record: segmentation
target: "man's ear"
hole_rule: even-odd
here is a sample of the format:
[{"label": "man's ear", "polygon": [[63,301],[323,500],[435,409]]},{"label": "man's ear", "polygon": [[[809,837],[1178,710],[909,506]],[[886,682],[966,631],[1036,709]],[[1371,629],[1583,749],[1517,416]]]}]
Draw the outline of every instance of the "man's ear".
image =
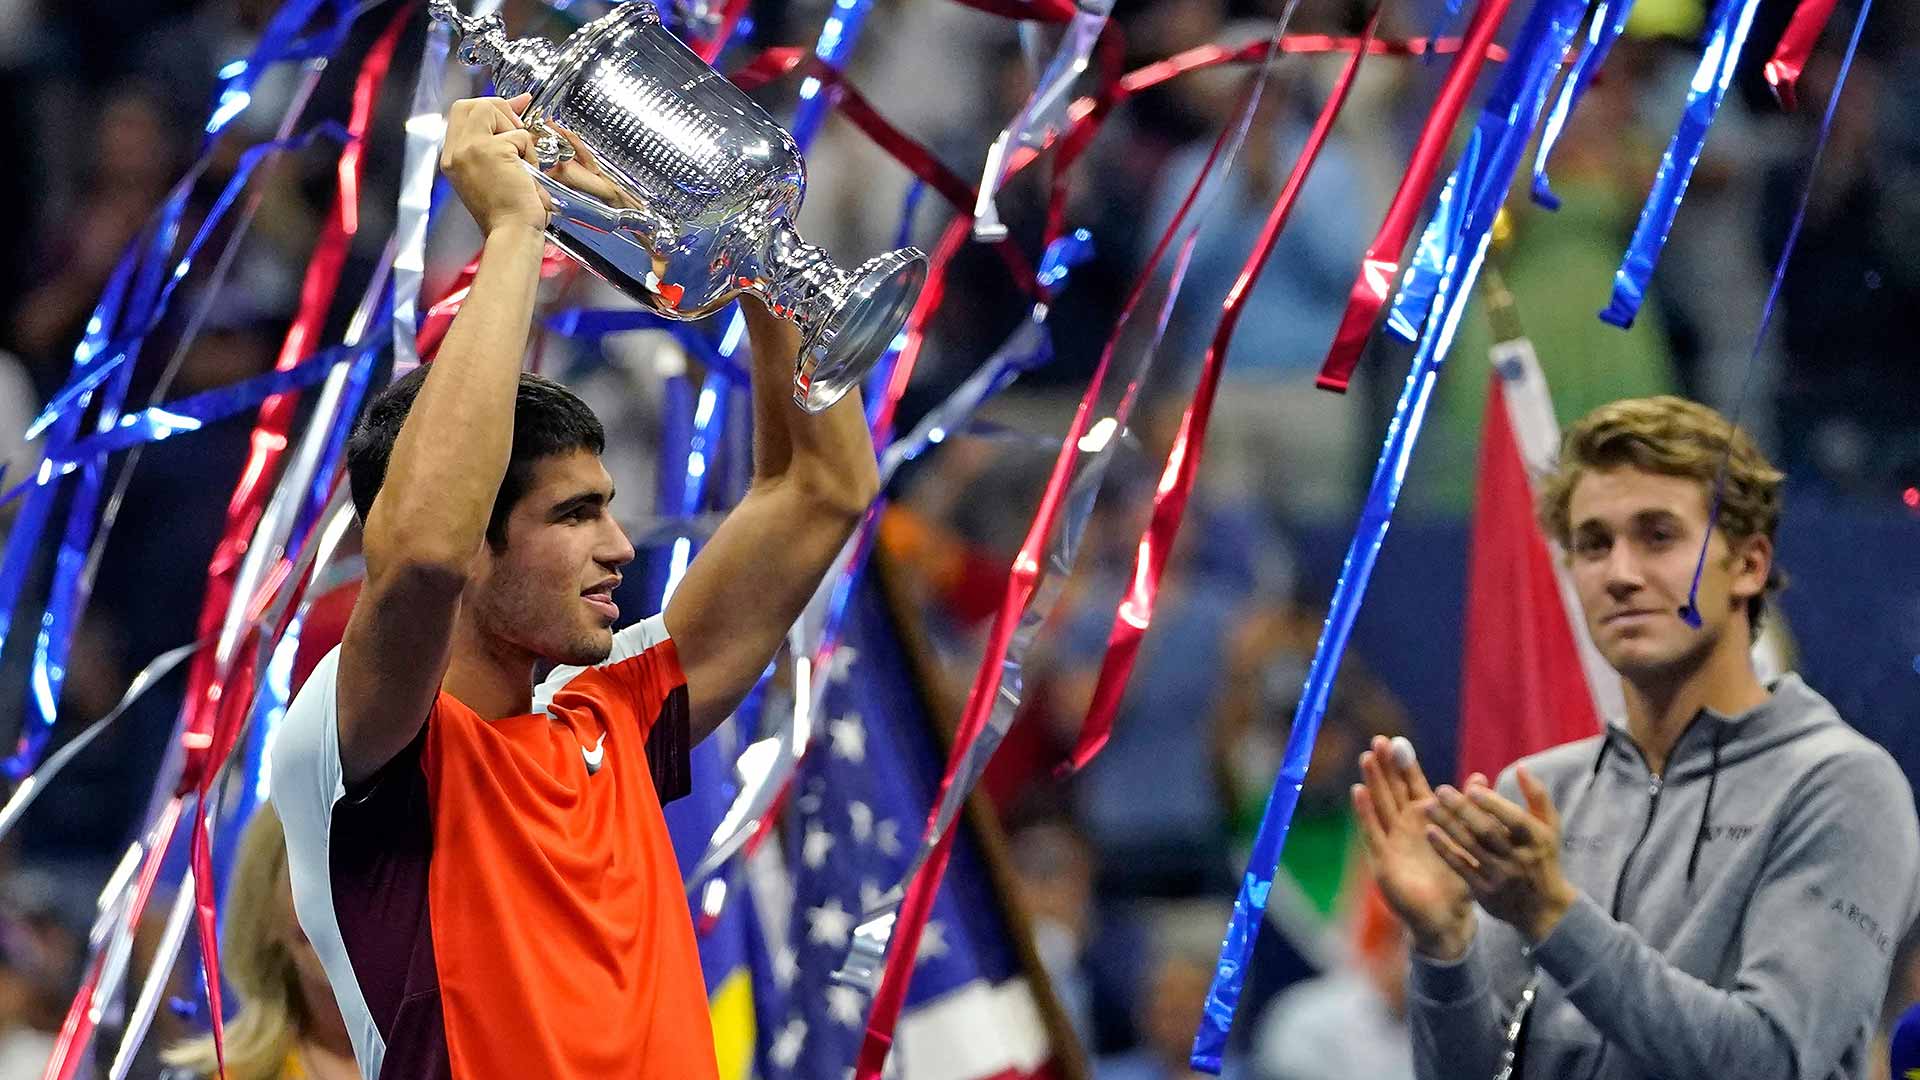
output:
[{"label": "man's ear", "polygon": [[1731,575],[1729,583],[1731,598],[1741,603],[1764,593],[1773,567],[1773,540],[1762,534],[1755,534],[1735,541],[1730,541],[1729,548]]}]

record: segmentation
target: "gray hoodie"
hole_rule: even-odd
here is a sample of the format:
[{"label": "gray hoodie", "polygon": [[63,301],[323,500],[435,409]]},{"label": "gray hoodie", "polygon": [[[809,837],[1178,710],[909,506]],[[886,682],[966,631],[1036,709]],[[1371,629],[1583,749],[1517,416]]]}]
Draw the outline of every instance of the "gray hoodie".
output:
[{"label": "gray hoodie", "polygon": [[[1893,952],[1920,905],[1920,833],[1911,786],[1888,754],[1842,722],[1832,706],[1794,675],[1786,675],[1766,703],[1737,718],[1703,711],[1675,744],[1664,776],[1653,775],[1623,726],[1526,758],[1527,769],[1545,784],[1562,816],[1562,868],[1582,896],[1549,935],[1530,951],[1514,929],[1480,911],[1472,948],[1455,964],[1413,960],[1408,1005],[1418,1076],[1424,1080],[1491,1080],[1501,1068],[1508,1022],[1529,983],[1537,989],[1520,1037],[1518,1077],[1559,1080],[1858,1079],[1866,1075],[1868,1046],[1887,984]],[[1510,768],[1496,784],[1510,799],[1521,800]]]}]

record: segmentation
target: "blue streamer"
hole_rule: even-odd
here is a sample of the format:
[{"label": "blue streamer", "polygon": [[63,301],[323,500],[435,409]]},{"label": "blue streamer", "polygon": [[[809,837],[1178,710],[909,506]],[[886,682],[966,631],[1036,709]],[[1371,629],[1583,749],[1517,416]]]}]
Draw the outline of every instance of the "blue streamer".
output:
[{"label": "blue streamer", "polygon": [[[1794,216],[1780,254],[1759,322],[1729,426],[1735,429],[1749,397],[1760,353],[1764,347],[1787,269],[1806,218],[1813,185],[1830,136],[1833,119],[1859,45],[1873,0],[1863,0],[1817,133],[1813,152]],[[1699,609],[1699,588],[1711,539],[1711,528],[1702,543],[1690,585],[1688,600],[1678,613],[1695,630],[1703,624]],[[1732,446],[1732,430],[1716,474],[1708,518],[1709,525],[1716,523],[1723,499]],[[1920,673],[1920,657],[1914,667]]]},{"label": "blue streamer", "polygon": [[1494,221],[1542,111],[1561,57],[1578,30],[1586,0],[1537,0],[1512,50],[1512,57],[1487,101],[1476,130],[1478,145],[1465,155],[1449,183],[1452,193],[1470,192],[1472,197],[1448,200],[1430,221],[1422,248],[1436,235],[1446,255],[1440,262],[1422,338],[1389,427],[1290,729],[1287,749],[1243,875],[1190,1059],[1194,1069],[1217,1075],[1255,941],[1335,678],[1397,501],[1430,398],[1485,255]]},{"label": "blue streamer", "polygon": [[1559,210],[1562,201],[1551,190],[1547,174],[1548,161],[1562,134],[1573,110],[1584,96],[1595,75],[1604,63],[1614,42],[1624,34],[1633,6],[1633,0],[1596,0],[1586,42],[1545,123],[1534,160],[1531,193],[1535,203],[1549,210]]},{"label": "blue streamer", "polygon": [[1711,124],[1727,93],[1760,0],[1719,0],[1709,40],[1690,86],[1686,107],[1667,149],[1631,241],[1616,272],[1611,303],[1600,314],[1601,320],[1622,328],[1631,327],[1645,298],[1646,289],[1703,148]]},{"label": "blue streamer", "polygon": [[[823,23],[814,48],[814,55],[828,67],[837,70],[842,68],[856,41],[872,4],[872,0],[837,0]],[[834,105],[836,93],[811,75],[803,79],[799,92],[799,103],[790,131],[797,145],[804,153]]]},{"label": "blue streamer", "polygon": [[[106,465],[104,458],[87,459],[67,510],[67,522],[56,555],[54,571],[35,644],[29,675],[29,708],[21,730],[19,751],[5,765],[15,780],[31,771],[51,734],[64,681],[74,621],[87,602],[90,583],[83,579]],[[170,249],[177,235],[184,202],[170,202],[149,232],[149,256],[135,271],[130,308],[137,312],[152,305],[160,289],[161,261],[153,255]],[[130,382],[131,368],[124,368],[107,384],[100,398],[96,430],[106,430],[116,423]],[[72,426],[65,425],[48,440],[45,462],[58,454],[80,418],[76,409]]]},{"label": "blue streamer", "polygon": [[233,384],[120,417],[117,423],[48,459],[60,462],[69,471],[90,456],[113,453],[142,444],[161,441],[181,433],[194,431],[262,404],[268,397],[304,389],[324,379],[334,366],[377,350],[377,346],[368,348],[337,346],[313,354],[284,370],[269,371]]},{"label": "blue streamer", "polygon": [[[906,327],[904,323],[867,376],[862,386],[865,417],[870,430],[876,421],[898,360],[906,342]],[[912,239],[913,227],[918,208],[927,188],[926,183],[916,177],[909,186],[903,200],[901,214],[894,233],[893,248],[907,247]]]},{"label": "blue streamer", "polygon": [[[1490,155],[1505,157],[1513,139],[1524,143],[1532,130],[1568,46],[1579,29],[1585,6],[1559,0],[1537,0],[1509,49],[1509,59],[1484,104],[1465,153],[1446,183],[1446,188],[1466,191],[1465,199],[1476,205],[1492,200],[1495,210],[1503,199],[1513,171],[1499,168],[1482,169],[1479,163]],[[1459,255],[1437,214],[1424,231],[1389,315],[1388,327],[1404,340],[1412,343],[1434,302],[1444,265]]]},{"label": "blue streamer", "polygon": [[392,329],[391,308],[393,293],[389,284],[376,318],[380,319],[373,336],[358,346],[359,352],[349,372],[343,400],[324,449],[321,461],[302,506],[296,517],[292,535],[303,538],[317,525],[331,494],[344,454],[346,443],[358,418],[361,404],[370,388],[374,366],[379,355],[391,341]]},{"label": "blue streamer", "polygon": [[308,41],[296,38],[321,6],[322,0],[289,0],[269,20],[253,50],[244,60],[236,61],[221,70],[221,79],[202,139],[202,156],[212,151],[214,142],[227,125],[250,105],[255,84],[265,70],[281,60],[329,55],[343,42],[354,15],[353,5],[345,0],[331,0],[336,18],[330,30]]},{"label": "blue streamer", "polygon": [[1403,275],[1402,286],[1391,307],[1386,323],[1388,330],[1409,343],[1416,341],[1427,314],[1432,310],[1456,234],[1435,226],[1435,222],[1454,219],[1452,209],[1467,197],[1466,189],[1479,171],[1483,133],[1477,129],[1471,135],[1456,169],[1446,180],[1437,204],[1434,219],[1423,232],[1412,259]]},{"label": "blue streamer", "polygon": [[[258,144],[242,154],[231,177],[214,202],[208,214],[156,296],[150,302],[136,302],[133,310],[141,314],[128,320],[135,327],[112,343],[108,359],[77,374],[50,400],[26,431],[26,439],[35,438],[60,416],[83,405],[81,400],[122,365],[136,360],[146,338],[163,320],[175,290],[188,274],[203,246],[211,239],[259,164],[268,156],[283,150],[304,148],[323,135],[344,141],[347,133],[338,123],[327,121],[291,138]],[[182,199],[170,200],[166,208],[176,224],[193,179],[198,178],[199,167],[175,187]],[[158,242],[142,273],[158,269],[172,245],[170,236],[164,244]]]},{"label": "blue streamer", "polygon": [[[37,484],[15,523],[0,566],[0,646],[6,641],[16,600],[31,560],[37,549],[39,535],[52,508],[54,488],[43,484],[52,467],[44,459],[36,473],[7,496]],[[116,319],[134,272],[138,248],[130,246],[116,265],[75,352],[74,366],[78,370],[91,365],[105,343],[106,328]],[[63,417],[48,438],[49,445],[63,445],[70,440],[81,418],[76,412]]]},{"label": "blue streamer", "polygon": [[696,324],[673,320],[646,309],[600,309],[577,308],[558,311],[546,318],[548,328],[561,335],[591,344],[609,335],[643,329],[659,330],[668,333],[695,361],[708,368],[722,371],[738,381],[747,381],[749,372],[732,357],[732,350],[725,350]]}]

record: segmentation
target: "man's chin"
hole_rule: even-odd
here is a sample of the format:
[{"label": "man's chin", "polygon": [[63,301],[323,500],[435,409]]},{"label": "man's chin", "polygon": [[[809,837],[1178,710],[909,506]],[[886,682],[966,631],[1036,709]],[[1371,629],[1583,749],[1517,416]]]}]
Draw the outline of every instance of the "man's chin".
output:
[{"label": "man's chin", "polygon": [[580,667],[591,667],[604,663],[612,653],[613,634],[609,628],[589,632],[571,644],[564,656],[558,658],[557,663]]}]

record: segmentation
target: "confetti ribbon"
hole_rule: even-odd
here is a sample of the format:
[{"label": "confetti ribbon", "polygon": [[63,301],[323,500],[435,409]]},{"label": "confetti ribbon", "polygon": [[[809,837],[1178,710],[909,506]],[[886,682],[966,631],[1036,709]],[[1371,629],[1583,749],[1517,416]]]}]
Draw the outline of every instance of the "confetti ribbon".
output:
[{"label": "confetti ribbon", "polygon": [[1586,10],[1585,0],[1536,0],[1511,49],[1515,63],[1506,66],[1484,105],[1479,122],[1429,224],[1422,250],[1443,251],[1422,338],[1389,427],[1342,569],[1289,732],[1284,758],[1257,831],[1227,928],[1190,1060],[1193,1069],[1217,1075],[1253,948],[1334,680],[1395,506],[1430,397],[1484,255],[1494,221],[1543,109],[1555,75]]},{"label": "confetti ribbon", "polygon": [[[217,930],[207,806],[209,792],[248,714],[248,694],[231,692],[252,682],[259,662],[250,655],[259,630],[241,632],[234,601],[250,572],[268,563],[268,551],[251,543],[258,526],[274,519],[265,513],[268,478],[286,450],[296,400],[280,394],[263,402],[252,436],[250,456],[227,507],[225,529],[211,561],[199,625],[199,636],[215,636],[214,651],[198,655],[191,669],[183,707],[189,719],[184,737],[187,754],[178,794],[198,792],[189,858],[196,878],[196,919],[205,992],[212,1020],[216,1056],[224,1073],[224,1049]],[[289,369],[309,351],[324,322],[358,223],[357,206],[366,132],[399,35],[412,11],[400,7],[363,59],[353,89],[347,144],[340,157],[334,205],[308,266],[296,315],[283,341],[275,369]]]},{"label": "confetti ribbon", "polygon": [[[446,102],[447,61],[452,41],[452,25],[429,19],[406,124],[395,224],[398,246],[392,266],[395,296],[393,309],[394,377],[401,377],[418,365],[420,358],[416,348],[418,302],[426,271],[426,241],[433,212],[438,160],[447,127]],[[500,0],[480,0],[470,14],[479,19],[496,11]]]},{"label": "confetti ribbon", "polygon": [[[152,894],[162,867],[162,858],[179,824],[184,801],[176,796],[165,803],[141,841],[131,848],[121,866],[130,872],[110,880],[101,897],[101,914],[90,937],[92,956],[83,974],[79,991],[69,1006],[43,1074],[43,1080],[72,1080],[81,1070],[85,1056],[82,1052],[107,1010],[131,950],[134,929]],[[137,865],[137,876],[130,871]]]},{"label": "confetti ribbon", "polygon": [[0,840],[7,836],[30,807],[74,757],[83,752],[91,743],[155,685],[181,663],[190,657],[205,642],[192,642],[164,652],[147,664],[131,681],[114,707],[76,736],[64,744],[31,774],[18,784],[0,812]]},{"label": "confetti ribbon", "polygon": [[[4,639],[14,599],[55,491],[51,482],[84,466],[80,484],[68,509],[68,520],[32,661],[30,716],[23,725],[17,747],[3,767],[13,779],[31,772],[50,736],[65,675],[65,659],[74,621],[85,605],[104,536],[97,535],[112,521],[125,485],[125,474],[99,530],[93,527],[104,461],[68,453],[79,419],[94,391],[109,378],[114,378],[95,425],[99,433],[114,431],[132,363],[207,240],[214,234],[260,161],[280,150],[308,145],[315,138],[342,134],[337,125],[322,125],[299,137],[278,139],[249,149],[236,163],[234,174],[210,208],[205,220],[162,284],[158,280],[191,187],[212,157],[209,153],[177,184],[159,213],[126,316],[136,329],[109,344],[104,333],[114,321],[136,265],[137,244],[121,261],[76,353],[75,374],[68,387],[30,428],[30,438],[51,427],[41,466],[32,481],[38,489],[25,507],[0,570],[0,641]],[[289,128],[305,97],[302,93],[281,125]],[[236,235],[222,258],[238,246]],[[176,361],[184,355],[185,341],[176,352]]]},{"label": "confetti ribbon", "polygon": [[1535,156],[1532,178],[1532,198],[1535,203],[1549,210],[1559,210],[1562,201],[1551,190],[1547,174],[1547,164],[1563,133],[1567,121],[1606,59],[1612,46],[1625,32],[1633,6],[1633,0],[1596,0],[1589,24],[1588,37],[1546,120]]},{"label": "confetti ribbon", "polygon": [[[1006,729],[1019,700],[1023,656],[1069,574],[1079,536],[1100,490],[1118,436],[1123,431],[1142,380],[1151,368],[1199,229],[1214,205],[1247,132],[1295,3],[1290,2],[1267,41],[1267,60],[1245,95],[1234,122],[1223,128],[1201,173],[1137,282],[1070,425],[1033,522],[1010,571],[1006,595],[993,625],[921,845],[905,878],[856,929],[848,958],[836,979],[875,992],[867,1029],[856,1064],[856,1080],[877,1080],[888,1055],[919,942],[951,850],[953,820]],[[1153,336],[1115,402],[1102,408],[1098,424],[1090,426],[1121,331],[1171,242],[1184,229],[1180,253]],[[1190,225],[1185,220],[1204,190],[1208,197]]]},{"label": "confetti ribbon", "polygon": [[[1765,345],[1786,272],[1806,218],[1814,184],[1831,132],[1832,122],[1858,48],[1871,7],[1871,0],[1863,0],[1844,54],[1817,133],[1813,152],[1792,221],[1778,259],[1746,364],[1740,393],[1729,422],[1729,435],[1715,477],[1708,521],[1716,523],[1723,499],[1733,444],[1733,435],[1750,394],[1760,354]],[[1696,630],[1703,624],[1699,609],[1699,590],[1711,537],[1702,543],[1691,581],[1687,602],[1678,614]]]},{"label": "confetti ribbon", "polygon": [[[337,123],[325,122],[298,136],[257,144],[241,154],[233,173],[213,203],[208,214],[152,300],[143,306],[148,310],[138,325],[109,344],[107,358],[74,377],[53,397],[27,429],[26,438],[36,438],[62,416],[84,407],[83,399],[124,366],[136,361],[148,335],[161,324],[178,284],[184,281],[205,244],[214,237],[239,195],[245,190],[254,171],[265,159],[286,150],[304,149],[321,137],[344,140],[346,133]],[[176,189],[185,195],[202,171],[191,171]],[[177,225],[178,210],[168,219]],[[164,221],[162,232],[172,231]]]},{"label": "confetti ribbon", "polygon": [[[793,709],[774,731],[746,748],[735,767],[740,789],[686,881],[689,894],[700,891],[758,838],[764,836],[794,771],[809,747],[828,684],[847,607],[858,586],[882,508],[877,502],[850,540],[788,637],[796,666]],[[983,403],[1024,373],[1048,362],[1053,354],[1045,327],[1046,307],[1040,304],[998,350],[909,433],[890,445],[880,459],[880,485],[883,492],[901,465],[965,427]],[[703,894],[703,915],[716,919],[730,891],[723,885]]]},{"label": "confetti ribbon", "polygon": [[1650,194],[1623,259],[1615,274],[1611,303],[1599,314],[1601,319],[1620,328],[1631,327],[1645,298],[1646,289],[1704,145],[1705,140],[1737,67],[1759,0],[1719,0],[1708,42],[1695,73],[1681,120],[1664,154]]},{"label": "confetti ribbon", "polygon": [[1319,387],[1344,394],[1391,288],[1417,214],[1426,203],[1448,143],[1487,56],[1487,49],[1506,12],[1509,0],[1480,0],[1466,34],[1465,43],[1451,66],[1437,98],[1423,126],[1407,171],[1390,203],[1382,224],[1366,252],[1330,349],[1316,382]]},{"label": "confetti ribbon", "polygon": [[733,38],[750,5],[750,0],[726,0],[725,6],[720,12],[709,35],[695,45],[694,50],[705,63],[714,64]]},{"label": "confetti ribbon", "polygon": [[1006,128],[1002,130],[989,147],[974,207],[974,237],[980,241],[1006,240],[1009,231],[999,218],[996,198],[1008,174],[1008,152],[1012,147],[1037,148],[1051,143],[1064,123],[1072,89],[1090,65],[1095,46],[1107,25],[1114,0],[1080,0],[1063,37],[1029,97]]},{"label": "confetti ribbon", "polygon": [[1801,0],[1796,9],[1772,56],[1764,67],[1765,78],[1783,107],[1789,110],[1797,109],[1797,86],[1811,53],[1837,4],[1837,0]]},{"label": "confetti ribbon", "polygon": [[1076,745],[1061,772],[1081,770],[1106,744],[1143,640],[1152,619],[1158,590],[1190,496],[1203,450],[1212,405],[1245,298],[1259,278],[1326,139],[1343,108],[1378,21],[1380,8],[1376,6],[1363,34],[1363,47],[1353,51],[1343,68],[1265,222],[1253,248],[1222,305],[1222,314],[1204,359],[1197,386],[1165,462],[1148,525],[1139,539],[1128,591],[1117,608],[1106,649]]},{"label": "confetti ribbon", "polygon": [[230,385],[122,416],[109,428],[51,454],[46,460],[58,466],[45,481],[35,478],[26,484],[37,485],[67,474],[92,457],[113,453],[194,431],[257,406],[271,396],[302,390],[319,382],[344,362],[353,361],[366,351],[342,345],[309,356],[288,369],[271,371]]}]

